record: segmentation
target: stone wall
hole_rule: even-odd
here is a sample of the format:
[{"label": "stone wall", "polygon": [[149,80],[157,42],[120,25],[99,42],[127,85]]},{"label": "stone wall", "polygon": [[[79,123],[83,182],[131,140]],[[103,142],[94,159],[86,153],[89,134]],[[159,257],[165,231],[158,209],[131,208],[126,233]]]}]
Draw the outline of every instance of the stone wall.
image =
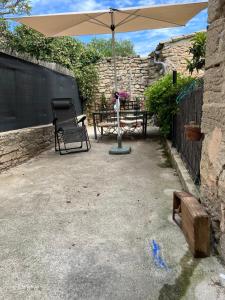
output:
[{"label": "stone wall", "polygon": [[225,258],[225,237],[224,220],[223,216],[225,204],[225,118],[225,34],[225,0],[209,0],[209,25],[207,37],[206,62],[205,73],[205,86],[203,110],[202,123],[202,131],[205,135],[203,144],[201,166],[201,190],[202,200],[207,207],[212,219],[212,223],[215,234],[215,240],[218,244],[221,255]]},{"label": "stone wall", "polygon": [[27,160],[33,157],[43,151],[49,146],[53,146],[54,136],[54,129],[52,125],[44,125],[46,126],[41,126],[22,129],[5,132],[0,133],[0,172],[14,166]]},{"label": "stone wall", "polygon": [[[147,58],[135,57],[118,57],[116,61],[118,86],[119,90],[131,91],[133,98],[137,97],[144,98],[144,89],[160,78],[162,74],[162,66],[154,64],[154,59],[156,51],[159,53],[159,61],[165,62],[166,68],[166,72],[171,72],[172,70],[176,70],[181,73],[186,75],[190,75],[186,68],[186,59],[190,59],[189,49],[191,45],[191,40],[194,34],[176,37],[164,42],[159,43],[155,50]],[[114,76],[112,60],[109,58],[101,61],[97,64],[99,77],[99,83],[97,91],[96,89],[95,101],[99,103],[103,93],[110,102],[114,85]],[[203,71],[198,73],[193,72],[193,76],[202,76],[204,72]]]},{"label": "stone wall", "polygon": [[[153,82],[159,78],[160,74],[160,68],[156,67],[153,63],[149,58],[142,58],[138,56],[136,57],[118,57],[116,61],[117,73],[118,89],[127,91],[131,93],[133,97],[137,96],[143,98],[143,94],[146,87]],[[98,88],[96,92],[96,102],[99,103],[102,94],[104,94],[109,102],[112,96],[112,92],[114,87],[114,70],[112,61],[111,57],[100,61],[97,65],[98,69],[99,79],[99,83]]]}]

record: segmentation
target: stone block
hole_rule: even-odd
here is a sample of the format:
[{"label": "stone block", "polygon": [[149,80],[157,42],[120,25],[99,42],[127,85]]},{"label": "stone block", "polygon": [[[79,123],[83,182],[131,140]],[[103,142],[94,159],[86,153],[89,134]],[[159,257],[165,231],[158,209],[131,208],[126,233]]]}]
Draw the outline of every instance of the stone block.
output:
[{"label": "stone block", "polygon": [[220,17],[225,17],[225,0],[210,0],[208,4],[208,22],[211,23],[216,20],[222,18]]}]

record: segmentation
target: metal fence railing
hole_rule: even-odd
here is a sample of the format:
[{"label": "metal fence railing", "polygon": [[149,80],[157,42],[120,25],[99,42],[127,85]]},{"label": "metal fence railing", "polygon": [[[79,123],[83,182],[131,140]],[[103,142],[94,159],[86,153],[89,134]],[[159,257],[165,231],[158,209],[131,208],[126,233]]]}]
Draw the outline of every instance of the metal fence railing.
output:
[{"label": "metal fence railing", "polygon": [[186,139],[184,130],[186,129],[183,127],[191,121],[195,121],[197,124],[201,124],[202,111],[203,97],[203,85],[201,86],[196,86],[188,91],[184,93],[182,97],[179,97],[179,109],[176,115],[173,120],[172,139],[172,143],[179,153],[187,168],[192,178],[196,184],[200,185],[200,167],[202,144],[202,140],[193,142]]}]

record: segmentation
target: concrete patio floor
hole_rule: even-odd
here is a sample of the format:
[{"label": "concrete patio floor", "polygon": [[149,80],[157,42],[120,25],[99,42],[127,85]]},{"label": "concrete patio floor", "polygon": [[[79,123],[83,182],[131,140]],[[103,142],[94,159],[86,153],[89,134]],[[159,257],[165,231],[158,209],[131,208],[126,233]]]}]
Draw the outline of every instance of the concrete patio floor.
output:
[{"label": "concrete patio floor", "polygon": [[[182,232],[171,220],[172,196],[173,190],[181,190],[180,182],[173,169],[167,166],[159,140],[155,138],[149,138],[145,140],[129,140],[125,143],[132,145],[132,154],[124,156],[111,156],[107,154],[113,140],[104,139],[98,143],[93,140],[91,152],[61,156],[50,150],[27,162],[0,175],[0,299],[162,299],[188,299],[192,300],[199,299],[205,300],[224,299],[225,287],[225,280],[220,277],[220,273],[225,274],[225,269],[215,256],[197,260],[192,258]],[[160,256],[166,265],[153,258],[152,240],[160,246]]]}]

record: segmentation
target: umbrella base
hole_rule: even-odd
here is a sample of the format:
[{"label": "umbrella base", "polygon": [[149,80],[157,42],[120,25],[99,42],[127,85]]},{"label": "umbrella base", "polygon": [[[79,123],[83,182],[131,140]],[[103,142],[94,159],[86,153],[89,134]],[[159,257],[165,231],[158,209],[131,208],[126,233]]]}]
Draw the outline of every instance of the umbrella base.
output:
[{"label": "umbrella base", "polygon": [[123,146],[121,147],[116,146],[112,147],[109,151],[109,154],[115,155],[119,155],[130,154],[131,152],[131,148],[129,147]]}]

